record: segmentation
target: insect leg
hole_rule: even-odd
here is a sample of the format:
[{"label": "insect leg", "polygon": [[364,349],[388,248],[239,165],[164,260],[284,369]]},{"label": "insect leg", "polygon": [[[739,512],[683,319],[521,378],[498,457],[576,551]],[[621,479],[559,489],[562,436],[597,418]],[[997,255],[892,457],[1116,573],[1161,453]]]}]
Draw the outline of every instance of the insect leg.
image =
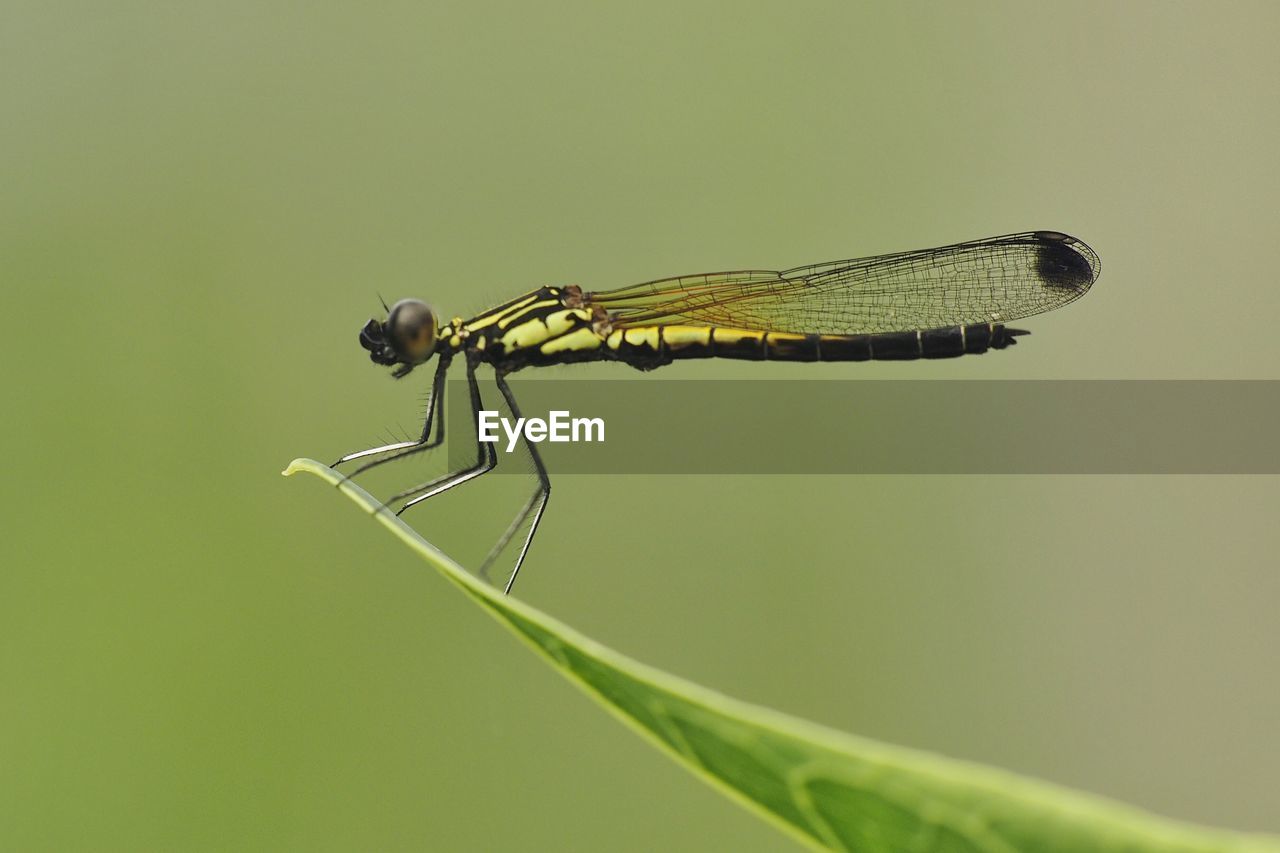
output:
[{"label": "insect leg", "polygon": [[[355,460],[386,453],[390,455],[365,463],[353,471],[349,476],[354,476],[378,465],[437,447],[444,441],[444,383],[450,362],[450,357],[442,356],[435,372],[428,401],[426,418],[420,438],[416,441],[404,441],[350,453],[337,460],[331,467]],[[434,438],[429,438],[434,424],[436,433]]]},{"label": "insect leg", "polygon": [[[514,566],[504,588],[504,594],[509,594],[532,542],[549,499],[550,481],[544,464],[534,444],[525,437],[524,441],[533,461],[538,481],[535,491],[511,524],[490,551],[481,566],[479,575],[486,579],[489,567],[532,514],[532,521]],[[514,417],[519,420],[522,416],[517,403],[501,371],[496,374],[496,383]]]},{"label": "insect leg", "polygon": [[477,425],[477,459],[474,465],[447,474],[399,493],[388,499],[387,504],[406,498],[410,499],[395,513],[400,516],[409,508],[466,481],[486,473],[496,465],[496,455],[492,443],[479,441],[478,426],[482,402],[477,378],[475,372],[479,360],[468,354],[466,373],[473,413],[473,420]]}]

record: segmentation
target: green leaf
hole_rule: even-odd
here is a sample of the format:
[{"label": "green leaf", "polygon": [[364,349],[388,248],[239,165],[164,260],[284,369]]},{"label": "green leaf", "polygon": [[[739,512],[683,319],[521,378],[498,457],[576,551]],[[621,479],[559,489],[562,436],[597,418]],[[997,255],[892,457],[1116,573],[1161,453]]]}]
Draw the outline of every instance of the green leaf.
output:
[{"label": "green leaf", "polygon": [[986,767],[859,738],[728,697],[627,658],[516,599],[506,597],[453,562],[362,489],[322,464],[303,458],[292,463],[284,474],[306,471],[334,484],[611,713],[707,782],[799,840],[815,848],[866,851],[1226,851],[1280,851],[1280,839],[1207,829],[1170,821],[1115,802]]}]

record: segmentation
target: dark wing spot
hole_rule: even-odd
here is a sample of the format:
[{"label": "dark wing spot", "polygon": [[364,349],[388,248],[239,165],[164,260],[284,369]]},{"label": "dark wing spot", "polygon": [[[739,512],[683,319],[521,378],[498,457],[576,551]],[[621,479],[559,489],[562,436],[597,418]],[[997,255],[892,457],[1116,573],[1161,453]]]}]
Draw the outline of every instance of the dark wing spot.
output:
[{"label": "dark wing spot", "polygon": [[1074,289],[1087,288],[1096,279],[1096,272],[1087,256],[1075,248],[1080,243],[1075,239],[1061,232],[1036,232],[1035,236],[1039,242],[1036,263],[1037,273],[1046,286]]}]

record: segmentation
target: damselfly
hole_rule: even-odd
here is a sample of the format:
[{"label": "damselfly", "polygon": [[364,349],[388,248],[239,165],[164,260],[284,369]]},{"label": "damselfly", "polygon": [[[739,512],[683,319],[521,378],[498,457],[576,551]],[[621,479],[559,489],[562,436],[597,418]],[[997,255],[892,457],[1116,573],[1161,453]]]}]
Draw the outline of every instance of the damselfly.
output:
[{"label": "damselfly", "polygon": [[[847,361],[945,358],[1006,348],[1027,332],[1006,327],[1003,323],[1055,309],[1082,296],[1099,276],[1099,257],[1083,242],[1059,232],[1038,231],[991,238],[931,249],[805,266],[783,271],[733,271],[668,278],[604,292],[589,292],[576,285],[540,288],[467,320],[456,317],[441,326],[431,308],[417,299],[402,299],[389,309],[385,320],[370,319],[358,335],[374,363],[390,366],[398,379],[438,355],[421,437],[347,454],[334,465],[367,459],[353,474],[439,446],[444,441],[444,381],[453,358],[463,356],[474,422],[483,405],[475,371],[484,363],[494,368],[497,387],[515,418],[522,416],[505,376],[521,368],[589,361],[617,361],[646,371],[683,359],[715,357],[764,361]],[[530,524],[503,590],[511,590],[546,507],[550,491],[548,474],[535,445],[526,441],[538,480],[534,492],[486,557],[479,574],[486,579],[491,565],[525,524]],[[396,514],[490,470],[497,464],[493,444],[478,441],[475,463],[391,496],[386,505],[400,504]]]}]

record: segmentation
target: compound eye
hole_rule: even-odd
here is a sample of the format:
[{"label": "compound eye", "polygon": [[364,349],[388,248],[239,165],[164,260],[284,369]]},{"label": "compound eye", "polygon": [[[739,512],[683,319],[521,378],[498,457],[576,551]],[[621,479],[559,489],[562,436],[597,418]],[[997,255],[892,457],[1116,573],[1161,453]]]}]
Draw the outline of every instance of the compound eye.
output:
[{"label": "compound eye", "polygon": [[433,311],[422,301],[411,299],[406,299],[398,302],[392,307],[385,325],[389,332],[390,341],[396,352],[405,364],[418,364],[430,358],[433,353],[438,330],[437,321]]}]

